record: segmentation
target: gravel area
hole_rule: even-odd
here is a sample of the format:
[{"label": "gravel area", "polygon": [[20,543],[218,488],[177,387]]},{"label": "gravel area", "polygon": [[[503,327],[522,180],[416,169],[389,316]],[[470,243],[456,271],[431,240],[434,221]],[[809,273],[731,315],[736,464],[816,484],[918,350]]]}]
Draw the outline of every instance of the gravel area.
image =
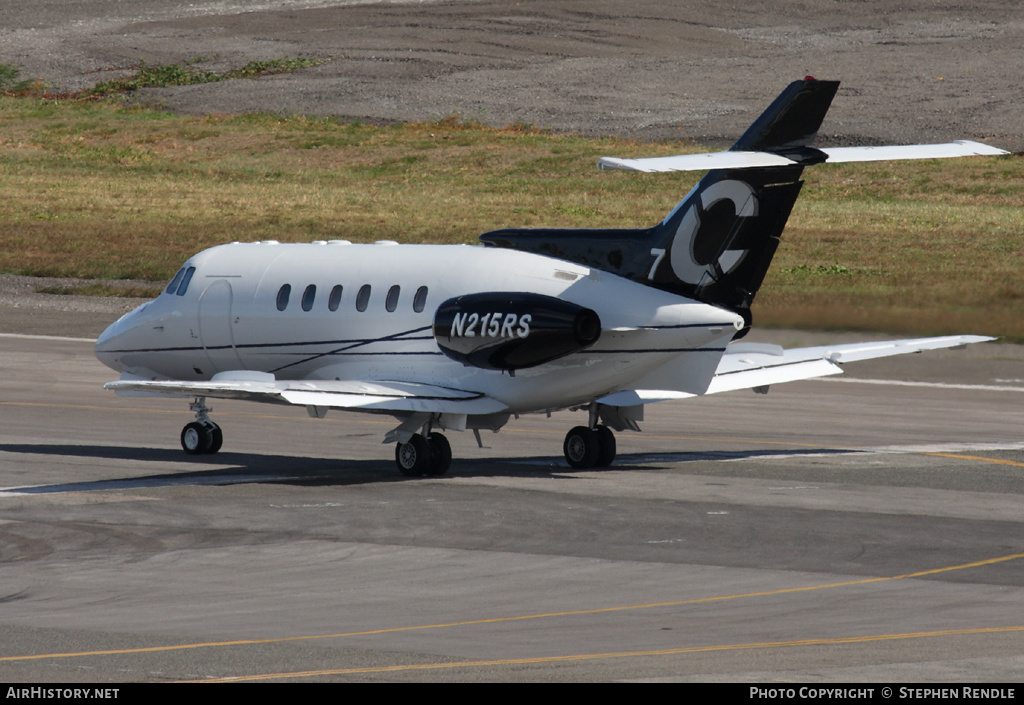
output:
[{"label": "gravel area", "polygon": [[330,115],[373,120],[421,120],[455,115],[501,126],[519,121],[562,131],[654,137],[678,136],[714,142],[733,139],[788,81],[808,74],[845,82],[823,129],[832,144],[927,141],[960,138],[986,139],[1006,149],[1024,150],[1020,107],[1024,102],[1024,18],[1016,1],[975,0],[953,3],[917,0],[888,3],[814,0],[759,2],[668,0],[628,3],[617,0],[556,0],[369,3],[349,0],[305,0],[294,2],[199,0],[185,4],[145,0],[22,0],[0,4],[0,59],[63,90],[77,90],[120,74],[143,61],[152,64],[200,60],[222,70],[255,59],[302,56],[331,58],[328,64],[288,75],[149,91],[144,99],[184,113],[259,111]]},{"label": "gravel area", "polygon": [[[147,300],[141,298],[62,295],[39,293],[39,289],[58,288],[71,288],[93,282],[66,278],[34,277],[0,274],[0,334],[24,334],[95,338],[114,320]],[[136,281],[105,281],[113,286],[148,285],[153,283]]]}]

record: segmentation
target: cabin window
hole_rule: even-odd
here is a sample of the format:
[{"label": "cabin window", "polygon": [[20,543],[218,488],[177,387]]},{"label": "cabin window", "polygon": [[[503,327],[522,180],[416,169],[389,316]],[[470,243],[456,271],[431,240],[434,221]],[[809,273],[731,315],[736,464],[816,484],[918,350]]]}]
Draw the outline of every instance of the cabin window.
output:
[{"label": "cabin window", "polygon": [[165,293],[171,294],[175,293],[186,270],[186,267],[181,267],[170,282],[165,291]]},{"label": "cabin window", "polygon": [[418,288],[413,301],[413,310],[418,313],[424,311],[428,290],[427,286],[422,286]]},{"label": "cabin window", "polygon": [[328,305],[329,311],[336,311],[339,307],[342,295],[343,289],[342,285],[337,285],[333,287],[329,297]]},{"label": "cabin window", "polygon": [[388,312],[394,312],[396,309],[398,304],[400,293],[400,285],[395,285],[390,288],[386,298],[385,306]]},{"label": "cabin window", "polygon": [[290,284],[284,284],[280,289],[277,295],[277,299],[276,303],[278,311],[284,311],[288,305],[291,288]]},{"label": "cabin window", "polygon": [[365,284],[360,289],[357,295],[356,306],[358,311],[363,312],[367,309],[371,292],[371,285]]},{"label": "cabin window", "polygon": [[180,296],[184,296],[187,291],[190,282],[195,272],[196,268],[194,267],[188,267],[177,289],[176,295]]},{"label": "cabin window", "polygon": [[316,286],[311,284],[312,285],[307,286],[303,294],[301,305],[302,310],[307,312],[312,309],[316,293]]}]

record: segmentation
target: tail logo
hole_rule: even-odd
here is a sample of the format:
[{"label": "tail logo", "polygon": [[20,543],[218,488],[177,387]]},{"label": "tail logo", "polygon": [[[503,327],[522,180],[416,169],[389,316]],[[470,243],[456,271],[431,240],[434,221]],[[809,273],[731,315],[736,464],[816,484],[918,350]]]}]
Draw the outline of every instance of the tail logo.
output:
[{"label": "tail logo", "polygon": [[[753,187],[742,181],[726,179],[714,183],[700,193],[700,203],[694,202],[682,217],[673,239],[670,256],[672,270],[680,281],[697,286],[718,280],[735,269],[748,253],[749,249],[731,249],[732,242],[741,228],[741,219],[758,216],[758,203]],[[709,211],[722,201],[732,201],[735,215],[728,219],[726,232],[701,231],[703,214],[705,228],[712,227],[717,231],[720,227],[718,223],[712,226]],[[709,239],[708,243],[700,243],[700,249],[708,252],[710,256],[701,257],[697,254],[698,238]]]}]

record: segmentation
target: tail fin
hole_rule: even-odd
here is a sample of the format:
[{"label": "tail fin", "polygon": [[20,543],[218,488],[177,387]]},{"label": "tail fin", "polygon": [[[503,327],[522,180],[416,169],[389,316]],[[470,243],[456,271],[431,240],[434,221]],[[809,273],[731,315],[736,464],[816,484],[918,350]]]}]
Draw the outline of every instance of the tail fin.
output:
[{"label": "tail fin", "polygon": [[802,168],[827,161],[838,162],[936,158],[1006,154],[1003,150],[972,142],[958,141],[949,144],[818,149],[811,146],[840,84],[835,81],[819,81],[809,78],[790,84],[728,151],[636,160],[601,158],[599,168],[650,171],[710,170],[706,175],[661,223],[649,229],[622,230],[506,229],[483,234],[480,239],[487,245],[527,251],[568,260],[610,272],[664,290],[732,310],[744,317],[749,328],[751,305],[769,267],[785,225],[802,185]]},{"label": "tail fin", "polygon": [[691,298],[726,308],[740,314],[750,324],[749,308],[764,278],[777,248],[781,234],[800,191],[802,166],[752,170],[716,170],[709,173],[697,186],[686,200],[652,232],[650,251],[657,261],[652,263],[646,278],[651,285]]},{"label": "tail fin", "polygon": [[809,148],[814,140],[839,86],[839,81],[818,81],[810,77],[791,83],[746,131],[728,151],[745,151],[766,152],[786,154]]},{"label": "tail fin", "polygon": [[[728,168],[716,168],[715,162],[694,167],[712,169],[660,224],[650,229],[626,230],[505,229],[481,235],[484,244],[534,252],[590,265],[665,290],[736,311],[749,320],[749,308],[769,266],[783,228],[800,190],[803,164],[823,162],[825,155],[809,147],[838,87],[838,82],[807,80],[791,83],[728,151]],[[784,154],[776,165],[755,164],[766,168],[750,169],[748,152]],[[602,166],[621,169],[626,160],[602,160]]]},{"label": "tail fin", "polygon": [[751,304],[769,268],[783,230],[803,183],[800,178],[804,166],[824,162],[827,156],[811,146],[840,83],[807,79],[791,83],[725,154],[729,157],[749,153],[767,158],[781,158],[784,163],[753,168],[713,169],[652,233],[652,250],[665,251],[664,261],[650,270],[647,277],[655,286],[732,310],[744,316],[749,327]]}]

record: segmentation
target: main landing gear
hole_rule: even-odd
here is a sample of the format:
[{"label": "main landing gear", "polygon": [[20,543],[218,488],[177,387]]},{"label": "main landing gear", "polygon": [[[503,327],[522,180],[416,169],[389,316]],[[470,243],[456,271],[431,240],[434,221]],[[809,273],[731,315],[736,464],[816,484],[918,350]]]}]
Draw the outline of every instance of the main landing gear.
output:
[{"label": "main landing gear", "polygon": [[412,435],[408,442],[404,443],[399,442],[396,446],[395,455],[396,464],[399,470],[403,475],[412,477],[425,476],[440,476],[445,474],[451,465],[452,453],[450,444],[445,436],[439,433],[434,432],[426,436],[419,434]]},{"label": "main landing gear", "polygon": [[208,414],[212,409],[205,406],[205,397],[198,397],[190,405],[190,410],[196,412],[196,421],[189,423],[181,431],[181,444],[184,451],[190,455],[214,454],[220,450],[223,442],[223,434],[219,426],[210,420]]},{"label": "main landing gear", "polygon": [[614,461],[616,454],[616,443],[614,435],[611,429],[604,425],[599,425],[594,428],[582,426],[575,427],[568,432],[563,443],[563,449],[565,457],[570,466],[575,469],[586,469],[596,467],[607,467]]},{"label": "main landing gear", "polygon": [[[578,407],[572,410],[588,409],[589,417],[588,426],[576,426],[568,432],[563,443],[563,451],[568,464],[575,469],[587,469],[597,467],[606,467],[612,464],[616,456],[616,441],[613,431],[606,425],[597,423],[602,419],[608,422],[608,409],[594,401],[586,407]],[[635,413],[624,421],[621,414],[615,417],[622,425],[615,428],[629,428],[639,430],[635,420],[643,418]]]}]

